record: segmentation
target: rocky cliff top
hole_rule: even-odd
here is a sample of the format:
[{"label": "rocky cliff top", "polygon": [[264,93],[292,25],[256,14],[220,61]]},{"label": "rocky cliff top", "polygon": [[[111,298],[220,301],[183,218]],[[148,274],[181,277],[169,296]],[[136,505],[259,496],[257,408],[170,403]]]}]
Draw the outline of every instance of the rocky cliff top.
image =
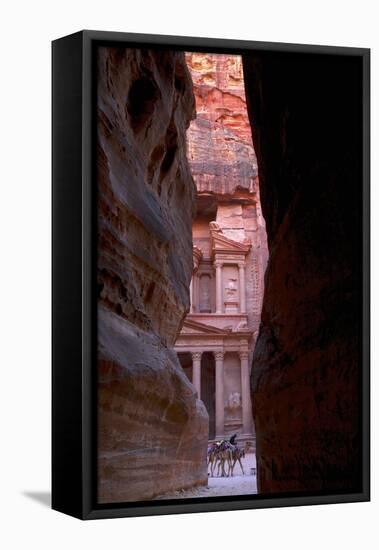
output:
[{"label": "rocky cliff top", "polygon": [[197,118],[191,122],[187,135],[188,157],[191,169],[199,194],[233,195],[237,192],[242,192],[240,198],[244,199],[256,192],[258,181],[257,163],[252,141],[250,122],[247,113],[241,56],[201,53],[186,53],[186,61],[192,77],[196,104]]}]

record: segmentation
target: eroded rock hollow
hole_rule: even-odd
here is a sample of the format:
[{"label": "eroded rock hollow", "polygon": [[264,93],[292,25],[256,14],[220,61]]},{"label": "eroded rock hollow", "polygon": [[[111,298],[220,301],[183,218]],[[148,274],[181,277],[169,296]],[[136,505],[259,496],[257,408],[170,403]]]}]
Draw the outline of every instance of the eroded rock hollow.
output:
[{"label": "eroded rock hollow", "polygon": [[266,274],[261,325],[253,359],[252,380],[253,407],[257,438],[258,487],[261,493],[290,491],[359,490],[361,461],[360,418],[359,412],[361,328],[361,227],[360,223],[362,167],[361,160],[362,142],[361,67],[359,58],[281,53],[254,52],[244,58],[246,93],[259,169],[262,210],[266,221],[270,257]]},{"label": "eroded rock hollow", "polygon": [[189,308],[189,287],[192,271],[192,219],[195,203],[195,188],[186,157],[186,131],[195,112],[192,84],[182,53],[130,49],[100,48],[98,58],[98,404],[98,501],[102,503],[150,499],[159,494],[207,483],[206,455],[208,432],[208,415],[202,402],[198,400],[194,388],[187,379],[172,348]]}]

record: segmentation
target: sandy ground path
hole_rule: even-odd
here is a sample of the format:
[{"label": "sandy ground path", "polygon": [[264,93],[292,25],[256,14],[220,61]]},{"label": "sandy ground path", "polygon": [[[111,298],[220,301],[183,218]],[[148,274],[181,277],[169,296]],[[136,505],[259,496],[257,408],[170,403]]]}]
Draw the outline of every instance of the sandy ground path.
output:
[{"label": "sandy ground path", "polygon": [[238,463],[236,464],[233,477],[208,477],[208,486],[169,493],[156,498],[156,500],[160,500],[176,498],[188,498],[207,497],[239,495],[256,494],[257,492],[256,476],[251,474],[251,469],[256,467],[255,454],[248,454],[242,461],[242,463],[245,474],[244,476]]}]

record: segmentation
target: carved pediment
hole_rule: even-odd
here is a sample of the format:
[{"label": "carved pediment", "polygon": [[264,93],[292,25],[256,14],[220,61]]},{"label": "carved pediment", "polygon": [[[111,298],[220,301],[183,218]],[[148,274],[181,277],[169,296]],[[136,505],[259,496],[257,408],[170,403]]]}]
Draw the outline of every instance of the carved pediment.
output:
[{"label": "carved pediment", "polygon": [[180,335],[184,335],[188,334],[191,335],[195,334],[196,335],[227,335],[231,333],[231,328],[223,329],[216,327],[204,324],[197,321],[186,319],[184,322]]},{"label": "carved pediment", "polygon": [[213,253],[219,253],[217,252],[235,254],[245,256],[250,249],[251,245],[250,241],[247,239],[243,242],[236,241],[225,236],[220,229],[212,226],[210,226],[211,231],[212,249]]},{"label": "carved pediment", "polygon": [[189,327],[184,324],[183,326],[180,334],[198,334],[199,330],[195,329],[191,327]]}]

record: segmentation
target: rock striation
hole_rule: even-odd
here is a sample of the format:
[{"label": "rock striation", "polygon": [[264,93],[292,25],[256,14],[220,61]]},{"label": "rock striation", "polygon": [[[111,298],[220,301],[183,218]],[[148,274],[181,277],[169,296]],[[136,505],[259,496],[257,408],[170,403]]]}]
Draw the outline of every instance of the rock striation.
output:
[{"label": "rock striation", "polygon": [[253,193],[257,191],[258,178],[257,163],[252,141],[250,124],[247,112],[244,88],[242,61],[240,56],[233,55],[198,53],[186,53],[186,60],[192,77],[196,102],[196,119],[191,123],[188,134],[188,157],[192,172],[199,192],[212,192],[225,195],[231,195],[237,190]]},{"label": "rock striation", "polygon": [[186,131],[196,112],[191,80],[182,53],[100,47],[98,53],[98,146],[97,167],[98,203],[98,503],[151,499],[160,494],[207,483],[206,453],[208,430],[208,414],[185,375],[172,348],[189,308],[189,287],[193,266],[191,229],[196,193],[186,156]]},{"label": "rock striation", "polygon": [[262,208],[266,223],[270,255],[266,275],[261,325],[253,359],[252,380],[253,407],[257,439],[258,490],[262,493],[317,491],[360,490],[361,450],[360,421],[361,347],[361,204],[362,151],[361,64],[359,58],[282,53],[254,52],[243,57],[247,99],[259,169]]}]

